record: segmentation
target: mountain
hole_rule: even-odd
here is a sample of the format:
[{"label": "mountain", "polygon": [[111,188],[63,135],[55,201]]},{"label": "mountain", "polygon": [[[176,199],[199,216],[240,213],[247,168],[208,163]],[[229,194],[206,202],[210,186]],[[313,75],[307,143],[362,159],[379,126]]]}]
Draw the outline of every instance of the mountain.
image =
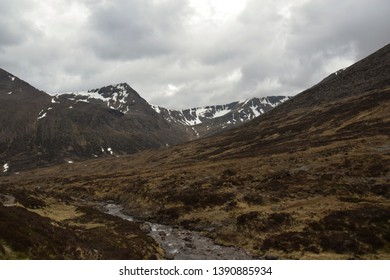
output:
[{"label": "mountain", "polygon": [[[73,148],[67,149],[71,154],[75,152],[82,158],[107,154],[116,155],[132,153],[151,148],[163,147],[185,141],[186,137],[180,130],[171,125],[152,110],[147,102],[127,84],[118,84],[89,92],[87,96],[82,93],[64,94],[53,97],[54,103],[53,109],[47,117],[40,121],[46,123],[41,131],[46,141],[51,141],[50,146],[66,145],[66,142],[75,143]],[[61,127],[61,135],[56,134]],[[64,128],[70,128],[66,132],[64,136]]]},{"label": "mountain", "polygon": [[[52,96],[38,90],[4,70],[0,70],[0,110],[1,114],[0,135],[0,162],[3,166],[3,171],[11,172],[35,167],[64,162],[71,162],[104,156],[116,156],[134,153],[147,149],[159,148],[181,143],[217,132],[245,122],[270,109],[286,99],[282,97],[273,97],[248,100],[244,103],[236,102],[222,106],[213,106],[188,110],[175,111],[151,105],[126,83],[117,84],[87,91],[57,94]],[[195,125],[191,123],[196,119]]]},{"label": "mountain", "polygon": [[209,106],[180,110],[172,110],[157,106],[151,106],[155,111],[163,116],[168,122],[173,123],[191,128],[197,138],[214,134],[223,130],[238,126],[257,117],[262,114],[272,109],[290,98],[285,96],[268,96],[270,97],[255,98],[251,98],[241,102],[239,101],[234,102],[224,105]]},{"label": "mountain", "polygon": [[55,99],[59,98],[66,99],[76,102],[82,102],[103,105],[113,110],[115,110],[123,114],[137,115],[142,114],[149,114],[152,112],[147,109],[149,105],[139,94],[126,83],[120,83],[122,84],[111,85],[100,88],[87,91],[76,92],[68,93],[64,93],[55,95]]},{"label": "mountain", "polygon": [[7,167],[7,171],[25,169],[36,166],[85,159],[102,156],[113,156],[137,152],[141,150],[166,146],[186,141],[187,137],[181,130],[170,124],[154,111],[144,99],[127,84],[121,84],[102,88],[88,93],[95,98],[89,99],[80,93],[51,96],[36,89],[5,71],[1,70],[0,75],[1,120],[0,149],[0,162]]}]

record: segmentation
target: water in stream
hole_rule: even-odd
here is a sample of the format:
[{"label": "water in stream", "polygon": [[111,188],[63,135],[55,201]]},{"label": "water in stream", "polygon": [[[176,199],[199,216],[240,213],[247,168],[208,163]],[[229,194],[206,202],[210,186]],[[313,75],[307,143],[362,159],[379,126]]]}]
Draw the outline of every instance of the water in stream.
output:
[{"label": "water in stream", "polygon": [[[229,260],[236,260],[241,259],[245,260],[252,259],[244,250],[232,247],[221,246],[214,243],[212,239],[202,236],[199,232],[176,228],[166,225],[164,225],[142,221],[150,230],[149,235],[156,240],[164,250],[167,259],[184,260],[220,260],[224,259]],[[113,204],[106,204],[105,206],[107,213],[132,222],[134,218],[128,215],[122,213],[123,206]]]}]

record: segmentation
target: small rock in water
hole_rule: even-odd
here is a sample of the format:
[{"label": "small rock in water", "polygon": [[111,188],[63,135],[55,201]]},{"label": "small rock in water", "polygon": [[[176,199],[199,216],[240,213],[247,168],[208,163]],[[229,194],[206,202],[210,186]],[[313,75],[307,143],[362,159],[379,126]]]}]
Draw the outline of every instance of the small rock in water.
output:
[{"label": "small rock in water", "polygon": [[165,233],[167,232],[161,231],[157,234],[159,234],[159,236],[164,237],[168,234]]},{"label": "small rock in water", "polygon": [[192,237],[191,236],[187,236],[182,239],[185,241],[191,242],[192,241]]},{"label": "small rock in water", "polygon": [[192,249],[196,249],[196,246],[194,244],[190,243],[186,243],[185,246],[188,248]]},{"label": "small rock in water", "polygon": [[151,232],[151,227],[148,223],[144,223],[140,225],[140,230],[141,228],[142,232],[147,234]]}]

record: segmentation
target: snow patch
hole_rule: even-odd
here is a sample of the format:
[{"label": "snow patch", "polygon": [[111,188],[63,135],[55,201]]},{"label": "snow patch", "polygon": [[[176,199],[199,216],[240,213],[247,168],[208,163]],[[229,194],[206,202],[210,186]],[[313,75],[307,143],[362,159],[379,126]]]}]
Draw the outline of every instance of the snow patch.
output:
[{"label": "snow patch", "polygon": [[69,161],[68,159],[68,163],[71,164],[74,162],[70,160]]},{"label": "snow patch", "polygon": [[242,106],[246,105],[248,102],[252,100],[252,104],[253,104],[253,100],[250,98],[249,98],[244,101]]},{"label": "snow patch", "polygon": [[192,129],[196,134],[198,138],[200,137],[199,133],[197,131],[193,126]]},{"label": "snow patch", "polygon": [[10,94],[8,95],[12,94],[12,91],[7,93]]},{"label": "snow patch", "polygon": [[233,112],[232,117],[233,124],[234,122],[235,124],[237,120],[235,118],[235,114]]},{"label": "snow patch", "polygon": [[3,166],[3,173],[9,172],[8,171],[10,166],[9,163],[5,163]]},{"label": "snow patch", "polygon": [[[193,108],[189,110],[189,117],[184,114],[185,110],[180,111],[182,118],[181,123],[191,126],[203,123],[202,119],[201,118],[213,119],[221,117],[231,112],[231,109],[227,108],[229,107],[225,105],[223,106],[213,106],[201,107]],[[211,116],[206,116],[206,115],[210,115]]]},{"label": "snow patch", "polygon": [[[124,114],[127,114],[130,110],[129,106],[126,106],[125,109],[119,110],[121,112]],[[117,111],[118,109],[119,108],[116,109]]]},{"label": "snow patch", "polygon": [[15,77],[10,75],[9,74],[9,78],[13,81],[15,81]]},{"label": "snow patch", "polygon": [[155,105],[151,105],[152,109],[155,110],[159,115],[161,112],[160,107]]},{"label": "snow patch", "polygon": [[231,110],[224,108],[224,109],[217,111],[216,112],[213,117],[216,118],[221,117],[231,112]]},{"label": "snow patch", "polygon": [[112,148],[108,147],[110,148],[107,148],[107,150],[112,156],[113,154]]},{"label": "snow patch", "polygon": [[[253,113],[255,117],[259,116],[261,113],[258,112],[256,107],[252,105],[252,106],[249,107]],[[262,110],[261,108],[260,110]]]},{"label": "snow patch", "polygon": [[37,119],[39,120],[45,118],[47,116],[47,112],[44,112],[41,116],[41,112]]},{"label": "snow patch", "polygon": [[47,111],[45,112],[45,109],[41,110],[39,114],[38,115],[37,120],[39,120],[45,118],[47,116],[47,112],[53,109],[54,108],[50,107],[46,109]]},{"label": "snow patch", "polygon": [[194,109],[194,112],[197,117],[198,122],[202,123],[201,122],[201,120],[200,122],[199,117],[204,117],[205,115],[209,110],[205,108],[202,107]]},{"label": "snow patch", "polygon": [[181,111],[182,115],[184,119],[182,122],[183,123],[187,125],[194,125],[201,124],[202,122],[199,117],[200,116],[204,116],[205,112],[205,109],[201,108],[193,108],[190,110],[190,114],[194,119],[189,119],[184,115],[184,111]]},{"label": "snow patch", "polygon": [[71,94],[75,96],[80,97],[76,100],[85,101],[89,99],[96,99],[101,100],[105,102],[109,101],[110,99],[111,98],[106,98],[101,95],[96,91],[82,91],[78,92],[71,92],[66,94]]}]

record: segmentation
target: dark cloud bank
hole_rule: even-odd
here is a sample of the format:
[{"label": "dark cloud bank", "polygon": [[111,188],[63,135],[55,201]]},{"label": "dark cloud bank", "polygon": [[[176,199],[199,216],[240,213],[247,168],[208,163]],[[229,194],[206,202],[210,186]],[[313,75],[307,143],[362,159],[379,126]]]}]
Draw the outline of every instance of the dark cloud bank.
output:
[{"label": "dark cloud bank", "polygon": [[385,0],[343,0],[260,1],[248,0],[244,9],[236,13],[224,14],[218,10],[219,6],[211,1],[206,12],[197,6],[198,1],[159,0],[143,0],[27,1],[19,0],[1,2],[0,35],[0,67],[12,72],[46,92],[58,92],[88,89],[119,82],[127,82],[151,103],[175,108],[222,103],[255,96],[286,94],[293,95],[321,80],[325,75],[351,64],[390,42],[389,26],[390,2]]}]

